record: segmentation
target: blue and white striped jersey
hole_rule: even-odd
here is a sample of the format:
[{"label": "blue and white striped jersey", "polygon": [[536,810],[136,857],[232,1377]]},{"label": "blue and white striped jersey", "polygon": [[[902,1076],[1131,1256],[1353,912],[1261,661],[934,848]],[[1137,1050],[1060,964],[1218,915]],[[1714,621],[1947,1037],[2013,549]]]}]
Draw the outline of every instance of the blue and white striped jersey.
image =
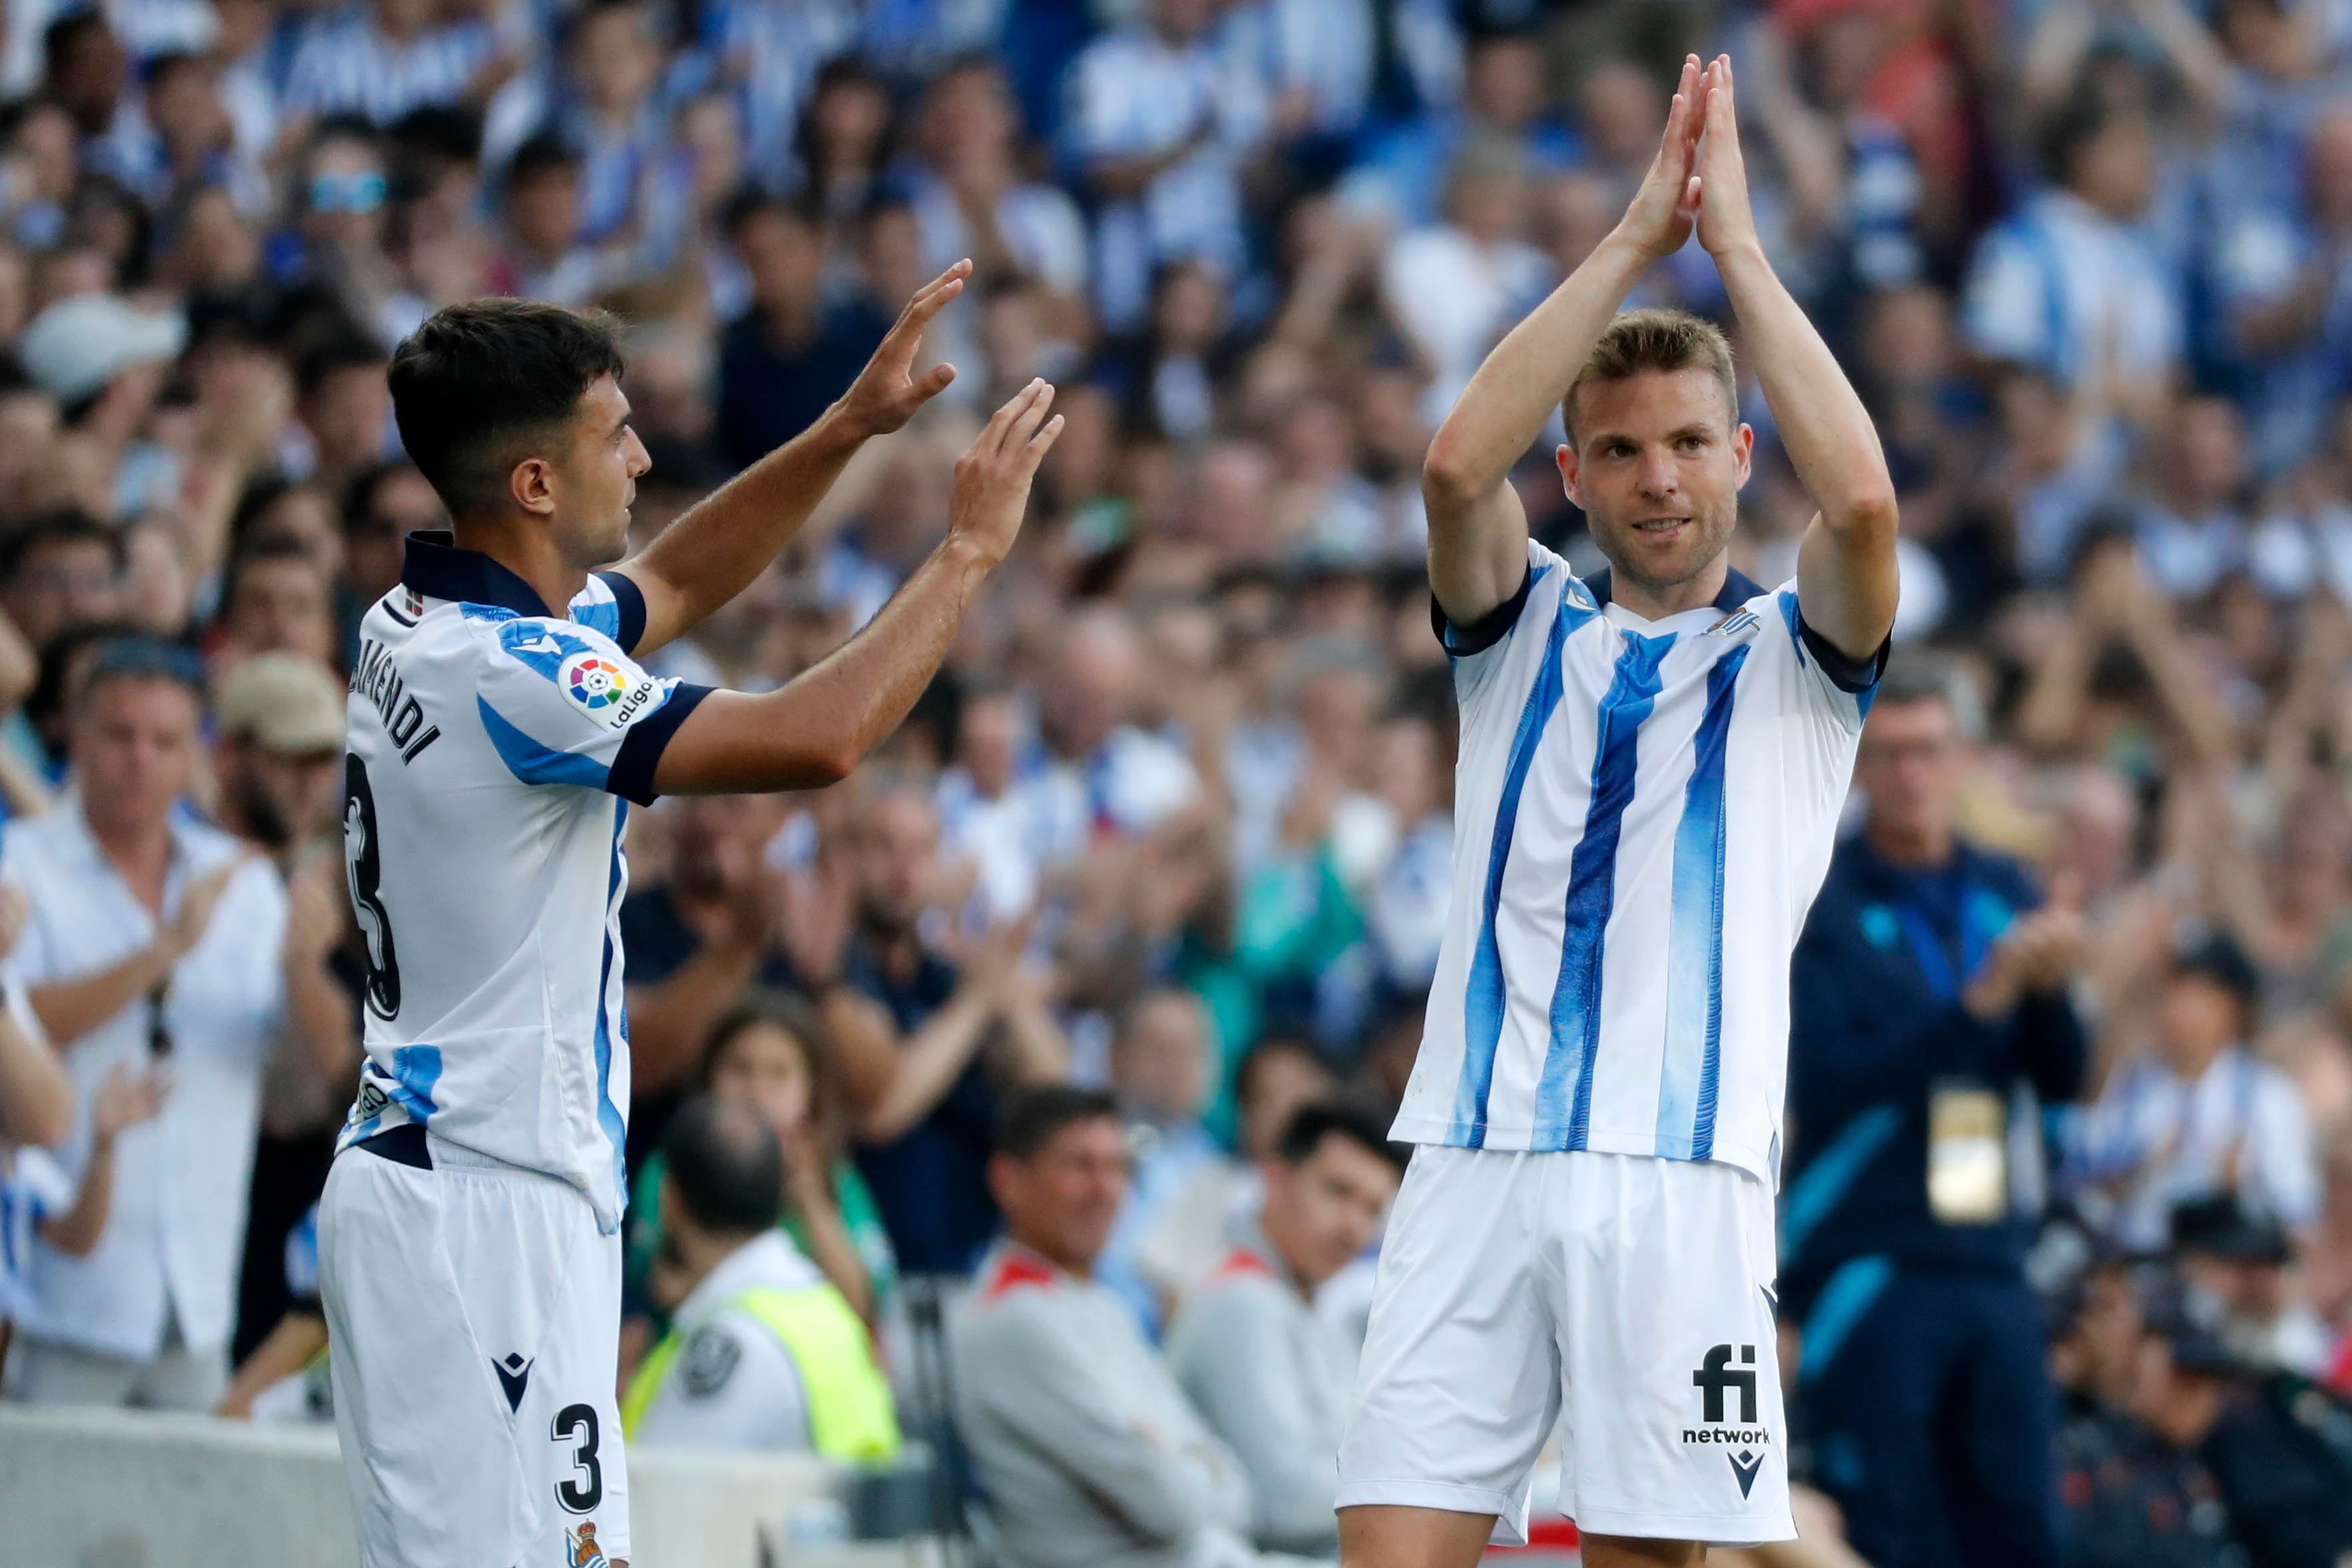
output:
[{"label": "blue and white striped jersey", "polygon": [[1530,543],[1530,575],[1516,598],[1473,628],[1443,624],[1463,717],[1456,788],[1454,891],[1421,1050],[1392,1135],[1414,1143],[1512,1150],[1585,1150],[1728,1163],[1777,1181],[1793,946],[1826,870],[1878,665],[1857,667],[1802,624],[1794,583],[1768,593],[1736,572],[1716,603],[1651,622],[1610,601],[1605,574],[1584,583],[1552,551]]},{"label": "blue and white striped jersey", "polygon": [[625,1147],[630,1075],[618,913],[626,887],[625,802],[649,803],[661,749],[708,689],[651,676],[628,656],[645,624],[642,595],[620,574],[593,576],[562,618],[551,614],[528,584],[488,557],[450,546],[447,534],[411,536],[402,583],[366,613],[348,706],[344,827],[351,894],[367,946],[363,1075],[339,1149],[415,1123],[474,1153],[570,1182],[588,1196],[606,1230],[616,1228],[626,1200]]}]

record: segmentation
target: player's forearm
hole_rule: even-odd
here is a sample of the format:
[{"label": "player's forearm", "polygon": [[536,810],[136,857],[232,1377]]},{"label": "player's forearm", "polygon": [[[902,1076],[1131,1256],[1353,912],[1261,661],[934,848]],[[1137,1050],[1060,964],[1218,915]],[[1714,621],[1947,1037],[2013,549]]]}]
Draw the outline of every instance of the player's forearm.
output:
[{"label": "player's forearm", "polygon": [[1439,511],[1471,504],[1500,484],[1535,439],[1591,354],[1593,345],[1649,264],[1649,256],[1622,234],[1613,234],[1491,351],[1433,440],[1424,466],[1424,489],[1433,501],[1433,526]]},{"label": "player's forearm", "polygon": [[641,654],[688,630],[745,590],[793,539],[867,437],[836,403],[804,432],[766,455],[684,514],[624,570],[656,592],[648,593],[649,611],[657,596],[669,601],[667,616],[649,613],[646,637],[635,651]]},{"label": "player's forearm", "polygon": [[0,1010],[0,1141],[42,1145],[60,1144],[70,1133],[74,1107],[70,1082],[62,1064],[46,1044],[33,1038],[11,1018]]},{"label": "player's forearm", "polygon": [[27,988],[27,998],[51,1040],[61,1048],[72,1045],[163,982],[180,956],[166,944],[158,943],[105,969],[79,978]]},{"label": "player's forearm", "polygon": [[1744,248],[1717,257],[1721,277],[1790,463],[1833,533],[1857,534],[1892,556],[1895,522],[1895,495],[1885,455],[1867,411],[1827,345],[1759,248]]},{"label": "player's forearm", "polygon": [[656,768],[656,786],[661,793],[751,793],[822,788],[842,779],[901,722],[943,662],[970,604],[992,564],[976,548],[951,535],[924,563],[869,624],[842,648],[777,692],[756,697],[723,693],[704,703],[677,733]]}]

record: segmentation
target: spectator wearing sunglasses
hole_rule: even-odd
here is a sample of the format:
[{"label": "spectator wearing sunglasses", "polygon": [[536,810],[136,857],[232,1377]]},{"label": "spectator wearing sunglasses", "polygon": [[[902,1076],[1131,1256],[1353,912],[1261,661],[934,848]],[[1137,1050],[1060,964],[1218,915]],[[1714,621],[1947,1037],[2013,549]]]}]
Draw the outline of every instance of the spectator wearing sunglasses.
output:
[{"label": "spectator wearing sunglasses", "polygon": [[12,1396],[34,1402],[209,1409],[226,1388],[233,1301],[265,1067],[274,1053],[325,1080],[349,1072],[352,1057],[350,1005],[327,971],[316,925],[289,921],[288,892],[271,865],[178,809],[194,773],[203,709],[200,664],[181,644],[123,637],[103,643],[71,703],[69,794],[51,814],[14,826],[0,854],[0,877],[24,888],[32,913],[10,962],[35,1014],[63,1056],[80,1105],[59,1161],[77,1181],[89,1173],[103,1139],[99,1115],[109,1079],[171,1062],[172,1092],[152,1121],[124,1126],[114,1150],[112,1207],[86,1258],[43,1240],[32,1249],[32,1305],[20,1322],[9,1375]]}]

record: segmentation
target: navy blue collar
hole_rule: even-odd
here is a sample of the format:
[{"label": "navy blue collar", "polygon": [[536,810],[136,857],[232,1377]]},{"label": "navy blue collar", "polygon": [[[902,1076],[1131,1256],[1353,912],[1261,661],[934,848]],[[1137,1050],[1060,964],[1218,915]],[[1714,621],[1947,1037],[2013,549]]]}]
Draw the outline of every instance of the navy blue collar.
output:
[{"label": "navy blue collar", "polygon": [[425,597],[501,607],[524,616],[547,617],[552,613],[532,587],[514,572],[485,553],[457,548],[451,530],[415,531],[408,535],[401,581]]},{"label": "navy blue collar", "polygon": [[[1729,568],[1724,587],[1713,602],[1713,607],[1726,613],[1737,612],[1751,600],[1764,594],[1766,591],[1735,568]],[[1612,602],[1612,570],[1604,568],[1582,581],[1597,606],[1605,608]]]}]

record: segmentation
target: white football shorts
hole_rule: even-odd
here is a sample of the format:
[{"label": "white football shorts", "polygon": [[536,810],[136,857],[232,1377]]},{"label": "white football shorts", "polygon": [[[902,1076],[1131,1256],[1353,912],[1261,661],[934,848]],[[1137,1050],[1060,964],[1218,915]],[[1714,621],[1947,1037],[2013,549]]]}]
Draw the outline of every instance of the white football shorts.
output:
[{"label": "white football shorts", "polygon": [[428,1148],[432,1169],[394,1162],[360,1145],[334,1159],[319,1213],[320,1281],[331,1336],[333,1406],[363,1568],[492,1568],[562,1564],[595,1568],[630,1554],[626,1472],[615,1395],[622,1260],[619,1236],[602,1234],[586,1197],[559,1179],[486,1161],[430,1136],[404,1140]]},{"label": "white football shorts", "polygon": [[1386,1232],[1350,1420],[1339,1453],[1338,1506],[1399,1505],[1496,1515],[1497,1542],[1526,1541],[1533,1469],[1557,1422],[1562,1450],[1561,1508],[1585,1533],[1746,1545],[1792,1539],[1783,1412],[1774,1339],[1775,1206],[1766,1184],[1729,1165],[1589,1152],[1533,1153],[1417,1147]]}]

